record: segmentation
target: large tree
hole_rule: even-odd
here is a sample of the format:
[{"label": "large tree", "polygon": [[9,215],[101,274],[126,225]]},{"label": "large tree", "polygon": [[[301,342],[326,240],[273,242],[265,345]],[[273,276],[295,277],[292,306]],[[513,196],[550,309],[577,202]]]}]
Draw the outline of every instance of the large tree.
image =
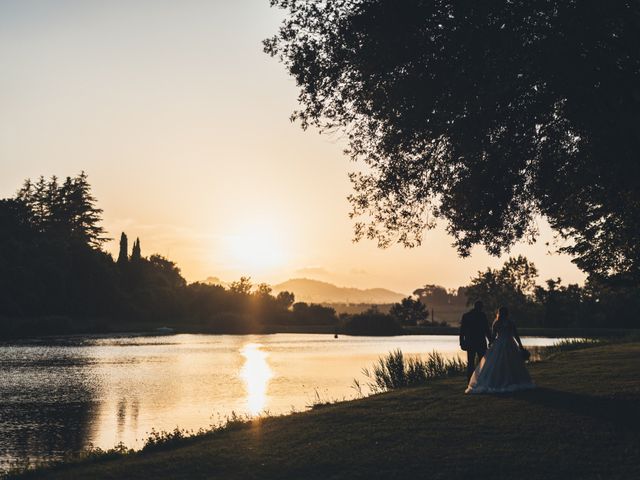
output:
[{"label": "large tree", "polygon": [[535,265],[522,256],[509,258],[500,269],[487,268],[484,272],[478,272],[467,287],[468,304],[480,299],[491,317],[501,305],[507,305],[519,322],[532,323],[537,317],[534,303],[536,291],[536,281],[538,274]]},{"label": "large tree", "polygon": [[415,300],[410,297],[406,297],[398,303],[393,304],[390,310],[390,315],[398,320],[401,325],[414,326],[425,321],[428,317],[429,313],[424,303],[419,300]]},{"label": "large tree", "polygon": [[300,108],[291,116],[305,127],[315,126],[324,131],[344,131],[348,140],[348,155],[367,164],[361,172],[352,174],[354,193],[350,196],[357,240],[367,236],[383,246],[396,242],[409,246],[420,244],[424,230],[443,218],[461,255],[468,255],[473,245],[483,245],[491,254],[500,254],[520,239],[532,241],[537,237],[536,219],[544,215],[561,238],[560,249],[573,255],[579,268],[603,275],[620,274],[640,279],[640,89],[640,3],[636,0],[508,0],[485,2],[474,0],[272,0],[271,4],[287,10],[278,34],[264,42],[266,52],[280,59],[298,83]]}]

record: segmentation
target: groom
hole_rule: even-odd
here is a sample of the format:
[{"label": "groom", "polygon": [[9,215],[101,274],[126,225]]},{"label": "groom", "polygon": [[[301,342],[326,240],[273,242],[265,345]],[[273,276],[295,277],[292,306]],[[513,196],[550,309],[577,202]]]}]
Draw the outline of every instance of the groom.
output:
[{"label": "groom", "polygon": [[476,361],[476,355],[478,363],[483,357],[487,348],[486,340],[491,340],[491,332],[489,328],[487,317],[483,310],[483,305],[481,301],[476,301],[473,309],[462,316],[460,328],[460,346],[462,350],[467,352],[467,380],[470,379],[475,369]]}]

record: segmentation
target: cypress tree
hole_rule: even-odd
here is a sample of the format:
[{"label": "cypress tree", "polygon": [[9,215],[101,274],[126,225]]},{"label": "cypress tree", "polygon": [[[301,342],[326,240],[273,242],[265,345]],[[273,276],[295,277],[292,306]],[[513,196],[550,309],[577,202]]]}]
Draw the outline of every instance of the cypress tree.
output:
[{"label": "cypress tree", "polygon": [[133,245],[131,257],[131,261],[138,261],[142,259],[141,254],[140,241],[137,237]]},{"label": "cypress tree", "polygon": [[120,265],[126,264],[128,260],[128,239],[125,233],[122,232],[120,240],[120,245],[118,258],[116,262]]}]

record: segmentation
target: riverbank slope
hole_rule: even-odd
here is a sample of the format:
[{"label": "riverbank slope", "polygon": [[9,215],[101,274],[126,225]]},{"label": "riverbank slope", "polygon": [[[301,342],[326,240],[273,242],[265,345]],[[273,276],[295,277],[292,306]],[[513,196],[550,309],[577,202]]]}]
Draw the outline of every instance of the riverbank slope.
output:
[{"label": "riverbank slope", "polygon": [[204,436],[177,448],[127,456],[121,459],[76,465],[53,471],[36,472],[31,478],[97,479],[102,478],[190,478],[259,479],[268,478],[324,479],[353,478],[517,478],[521,479],[590,478],[640,478],[640,381],[636,373],[640,370],[640,343],[610,345],[562,353],[530,367],[538,390],[502,396],[463,396],[464,379],[457,378],[435,381],[428,386],[398,391],[279,418],[269,418]]}]

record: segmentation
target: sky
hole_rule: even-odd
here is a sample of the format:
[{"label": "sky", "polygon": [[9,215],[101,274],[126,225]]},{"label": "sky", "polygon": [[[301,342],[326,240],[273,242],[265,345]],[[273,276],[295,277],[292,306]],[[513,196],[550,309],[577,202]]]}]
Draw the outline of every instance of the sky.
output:
[{"label": "sky", "polygon": [[[143,256],[158,252],[176,262],[189,282],[213,276],[228,282],[247,274],[256,282],[278,283],[289,278],[306,277],[359,288],[384,287],[406,294],[429,282],[452,288],[466,284],[479,271],[500,266],[508,256],[491,257],[478,247],[469,258],[459,259],[442,225],[426,233],[422,247],[408,250],[398,245],[382,250],[369,240],[353,244],[353,225],[348,216],[349,172],[359,167],[343,155],[344,142],[339,134],[323,135],[288,121],[297,104],[297,87],[282,65],[262,52],[262,40],[275,34],[283,12],[269,7],[269,0],[109,0],[0,0],[0,197],[13,196],[25,178],[56,175],[63,178],[86,170],[103,213],[103,225],[114,240],[104,246],[115,255],[120,231],[141,239]],[[583,282],[584,276],[565,255],[549,254],[552,233],[545,221],[539,220],[541,236],[535,245],[517,244],[509,254],[525,254],[540,270],[540,281],[560,277],[566,282]]]}]

